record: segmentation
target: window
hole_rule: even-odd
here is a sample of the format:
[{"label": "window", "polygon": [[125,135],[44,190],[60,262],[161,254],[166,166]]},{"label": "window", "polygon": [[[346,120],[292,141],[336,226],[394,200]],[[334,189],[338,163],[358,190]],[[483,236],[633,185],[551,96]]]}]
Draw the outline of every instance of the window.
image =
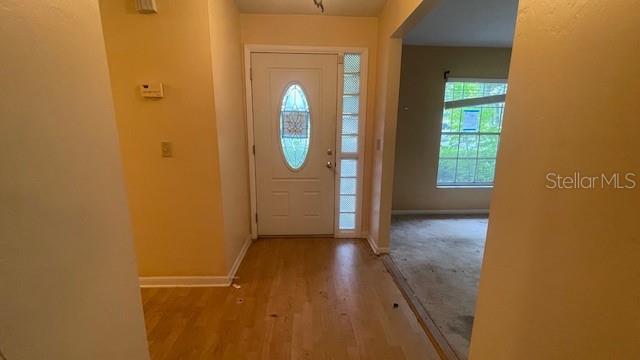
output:
[{"label": "window", "polygon": [[441,134],[437,180],[437,186],[492,186],[495,173],[496,157],[499,144],[507,85],[505,80],[458,80],[450,79],[445,86],[444,107]]},{"label": "window", "polygon": [[353,232],[357,229],[358,202],[358,188],[360,184],[360,153],[361,89],[361,54],[348,53],[344,55],[343,68],[343,83],[342,112],[339,139],[340,146],[339,159],[339,198],[338,207],[339,211],[338,228],[340,232]]},{"label": "window", "polygon": [[300,85],[296,84],[288,86],[283,96],[280,114],[280,141],[285,162],[294,171],[299,170],[304,164],[308,154],[311,126],[310,112],[306,96]]}]

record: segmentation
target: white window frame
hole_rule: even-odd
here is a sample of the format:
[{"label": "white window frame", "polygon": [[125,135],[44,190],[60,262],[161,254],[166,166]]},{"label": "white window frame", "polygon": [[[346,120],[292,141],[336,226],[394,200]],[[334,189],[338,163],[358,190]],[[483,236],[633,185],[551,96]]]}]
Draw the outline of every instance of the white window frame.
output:
[{"label": "white window frame", "polygon": [[[257,239],[257,223],[256,219],[257,209],[256,176],[254,150],[253,108],[251,76],[251,53],[326,54],[335,54],[342,60],[345,53],[354,54],[360,54],[361,58],[360,69],[360,95],[358,125],[358,153],[342,154],[341,149],[341,138],[344,85],[344,68],[341,60],[338,65],[338,78],[336,120],[335,176],[334,238],[361,238],[367,236],[362,231],[365,145],[365,139],[367,119],[368,61],[368,49],[360,47],[318,47],[277,45],[247,44],[244,46],[245,92],[246,105],[247,147],[249,159],[250,198],[251,218],[251,239]],[[354,230],[339,230],[340,172],[340,159],[357,159],[356,225]]]},{"label": "white window frame", "polygon": [[[493,188],[495,180],[495,172],[494,175],[494,181],[487,183],[478,182],[472,183],[465,183],[439,184],[438,181],[440,159],[441,141],[443,133],[442,128],[442,124],[445,115],[441,115],[440,124],[440,135],[438,145],[438,156],[436,164],[436,188],[441,189],[464,189],[485,188],[489,189]],[[442,114],[447,109],[451,109],[469,106],[491,104],[505,102],[506,98],[506,94],[478,98],[449,101],[445,101]],[[464,82],[487,83],[508,83],[507,79],[503,78],[462,78],[448,77],[445,82],[445,88],[447,82]],[[480,132],[477,134],[498,135],[499,141],[501,140],[502,126],[500,132],[494,133]],[[459,132],[458,135],[461,136],[464,132]],[[504,111],[503,113],[503,121],[504,119]],[[497,162],[497,153],[496,160]]]}]

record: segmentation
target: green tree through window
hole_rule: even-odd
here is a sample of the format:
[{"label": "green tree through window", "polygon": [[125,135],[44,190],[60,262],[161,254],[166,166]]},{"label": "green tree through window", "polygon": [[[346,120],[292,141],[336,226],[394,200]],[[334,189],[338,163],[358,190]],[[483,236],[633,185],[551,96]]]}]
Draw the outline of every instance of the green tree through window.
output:
[{"label": "green tree through window", "polygon": [[504,111],[504,100],[507,90],[507,83],[503,80],[463,80],[455,80],[446,82],[444,99],[445,103],[442,122],[437,181],[437,186],[491,186],[494,180],[496,159]]}]

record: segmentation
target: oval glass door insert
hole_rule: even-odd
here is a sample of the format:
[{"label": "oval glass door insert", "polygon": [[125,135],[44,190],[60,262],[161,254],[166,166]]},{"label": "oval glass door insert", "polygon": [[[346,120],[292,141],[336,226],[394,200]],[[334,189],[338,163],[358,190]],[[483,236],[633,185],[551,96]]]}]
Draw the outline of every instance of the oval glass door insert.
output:
[{"label": "oval glass door insert", "polygon": [[289,168],[295,171],[299,170],[305,163],[309,151],[311,127],[311,120],[310,111],[306,95],[299,84],[294,83],[288,86],[283,96],[280,114],[280,141],[283,155],[285,162]]}]

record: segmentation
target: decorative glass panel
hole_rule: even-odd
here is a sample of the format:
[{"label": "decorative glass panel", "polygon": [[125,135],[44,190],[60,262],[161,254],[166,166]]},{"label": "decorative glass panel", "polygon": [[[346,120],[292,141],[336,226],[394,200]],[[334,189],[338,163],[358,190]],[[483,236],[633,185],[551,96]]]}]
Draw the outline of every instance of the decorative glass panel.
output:
[{"label": "decorative glass panel", "polygon": [[340,202],[339,209],[340,207],[340,212],[355,212],[356,204],[356,197],[351,195],[341,195],[340,198]]},{"label": "decorative glass panel", "polygon": [[286,90],[283,97],[280,115],[280,140],[283,154],[286,162],[289,167],[294,170],[300,169],[304,164],[308,154],[310,141],[311,121],[309,106],[306,96],[302,88],[297,84],[292,84]]},{"label": "decorative glass panel", "polygon": [[343,98],[343,114],[357,114],[359,111],[359,96],[357,95],[353,96],[345,95]]},{"label": "decorative glass panel", "polygon": [[345,74],[344,77],[344,94],[358,94],[360,90],[360,75],[358,74]]},{"label": "decorative glass panel", "polygon": [[344,57],[344,72],[347,73],[359,73],[360,71],[360,54],[345,54]]},{"label": "decorative glass panel", "polygon": [[346,136],[342,136],[342,152],[345,153],[356,153],[358,149],[358,145],[357,141],[358,139],[357,135],[344,135]]},{"label": "decorative glass panel", "polygon": [[341,176],[344,177],[356,177],[357,175],[357,161],[355,160],[348,159],[344,159],[342,160],[341,161]]},{"label": "decorative glass panel", "polygon": [[351,230],[355,229],[355,213],[340,213],[339,222],[339,228],[342,230]]},{"label": "decorative glass panel", "polygon": [[356,195],[356,178],[341,178],[340,183],[340,194],[345,195]]},{"label": "decorative glass panel", "polygon": [[356,115],[343,115],[342,132],[343,135],[357,135],[358,133],[358,116]]}]

